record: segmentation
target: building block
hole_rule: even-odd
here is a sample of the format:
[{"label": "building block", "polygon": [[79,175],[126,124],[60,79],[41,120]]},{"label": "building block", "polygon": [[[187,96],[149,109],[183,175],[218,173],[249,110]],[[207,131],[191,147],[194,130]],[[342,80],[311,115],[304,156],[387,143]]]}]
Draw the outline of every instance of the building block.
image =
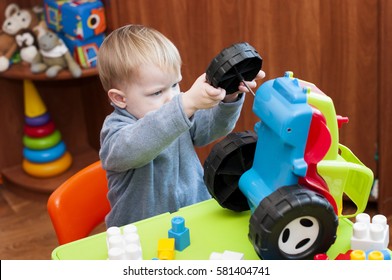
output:
[{"label": "building block", "polygon": [[366,251],[366,255],[368,260],[380,260],[378,259],[387,260],[391,260],[391,254],[389,250],[388,249],[385,249],[381,250],[372,250]]},{"label": "building block", "polygon": [[175,251],[175,239],[173,238],[163,238],[158,240],[158,259],[163,260],[172,260],[174,259]]},{"label": "building block", "polygon": [[179,251],[183,251],[184,249],[190,245],[190,234],[189,229],[185,227],[185,221],[183,217],[176,216],[171,220],[172,226],[172,227],[168,232],[168,237],[170,238],[174,238],[175,240],[175,250]]},{"label": "building block", "polygon": [[66,34],[58,34],[62,39],[79,65],[84,68],[91,68],[96,67],[98,51],[105,37],[104,33],[95,36],[84,40],[73,37]]},{"label": "building block", "polygon": [[362,213],[356,216],[356,221],[353,226],[353,234],[351,240],[351,249],[356,250],[382,250],[388,248],[389,240],[389,225],[387,225],[387,218],[383,215],[375,215],[370,222],[370,217],[367,213]]},{"label": "building block", "polygon": [[362,250],[352,250],[350,254],[350,260],[366,260],[366,253]]},{"label": "building block", "polygon": [[384,254],[380,251],[375,251],[377,250],[373,251],[372,251],[366,254],[366,259],[371,260],[384,260]]},{"label": "building block", "polygon": [[62,31],[66,34],[84,40],[98,35],[104,32],[106,28],[106,24],[105,13],[104,8],[102,2],[97,0],[92,2],[75,1],[69,2],[63,4],[61,10],[61,19]]},{"label": "building block", "polygon": [[211,253],[210,257],[208,258],[211,260],[244,260],[244,254],[239,252],[235,252],[226,250],[222,253],[219,253],[215,252]]},{"label": "building block", "polygon": [[61,10],[62,6],[66,3],[71,2],[71,0],[44,0],[44,4],[45,20],[48,27],[53,30],[57,32],[61,31],[62,29],[61,16]]},{"label": "building block", "polygon": [[142,260],[142,250],[139,236],[137,232],[137,228],[133,225],[128,225],[123,227],[123,231],[118,227],[111,227],[107,229],[106,234],[106,239],[108,251],[108,260]]}]

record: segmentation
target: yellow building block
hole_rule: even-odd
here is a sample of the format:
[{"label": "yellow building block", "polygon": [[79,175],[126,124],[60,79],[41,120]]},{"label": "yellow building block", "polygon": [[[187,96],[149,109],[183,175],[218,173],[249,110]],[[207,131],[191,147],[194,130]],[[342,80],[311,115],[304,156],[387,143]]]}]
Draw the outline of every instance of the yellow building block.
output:
[{"label": "yellow building block", "polygon": [[164,238],[158,240],[158,259],[163,260],[172,260],[174,259],[175,249],[175,239],[173,238]]}]

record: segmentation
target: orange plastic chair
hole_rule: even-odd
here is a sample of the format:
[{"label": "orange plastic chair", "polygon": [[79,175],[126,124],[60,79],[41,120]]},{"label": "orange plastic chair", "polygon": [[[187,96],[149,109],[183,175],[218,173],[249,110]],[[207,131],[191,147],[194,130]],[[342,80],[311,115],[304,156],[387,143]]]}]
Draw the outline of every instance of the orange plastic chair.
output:
[{"label": "orange plastic chair", "polygon": [[101,162],[99,161],[86,167],[75,174],[67,180],[50,195],[47,205],[48,212],[57,236],[58,241],[60,245],[86,237],[91,233],[94,228],[104,221],[105,216],[110,210],[110,205],[107,199],[107,193],[108,191],[106,173],[102,168]]}]

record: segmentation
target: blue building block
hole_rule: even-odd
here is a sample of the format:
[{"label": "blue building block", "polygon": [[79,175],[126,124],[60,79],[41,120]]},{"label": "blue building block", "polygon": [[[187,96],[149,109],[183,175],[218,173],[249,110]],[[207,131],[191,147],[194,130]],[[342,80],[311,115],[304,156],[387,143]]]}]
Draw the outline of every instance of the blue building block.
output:
[{"label": "blue building block", "polygon": [[175,249],[178,251],[182,251],[187,247],[190,245],[190,234],[189,229],[185,227],[185,221],[183,217],[182,217],[177,216],[172,219],[171,224],[172,222],[172,227],[168,232],[168,237],[170,238],[174,238],[175,240]]},{"label": "blue building block", "polygon": [[67,3],[71,2],[71,0],[65,0],[61,1],[57,0],[44,0],[44,4],[45,20],[48,27],[53,30],[57,32],[61,31],[62,30],[61,17],[61,9],[64,4]]},{"label": "blue building block", "polygon": [[61,20],[62,30],[65,34],[84,40],[98,35],[104,32],[106,28],[106,22],[104,8],[102,2],[97,0],[93,2],[82,2],[78,1],[68,2],[63,5],[61,11]]},{"label": "blue building block", "polygon": [[105,38],[105,34],[103,33],[96,36],[83,40],[64,34],[58,34],[63,40],[67,47],[70,51],[74,58],[82,68],[91,68],[96,67],[98,51],[100,46]]}]

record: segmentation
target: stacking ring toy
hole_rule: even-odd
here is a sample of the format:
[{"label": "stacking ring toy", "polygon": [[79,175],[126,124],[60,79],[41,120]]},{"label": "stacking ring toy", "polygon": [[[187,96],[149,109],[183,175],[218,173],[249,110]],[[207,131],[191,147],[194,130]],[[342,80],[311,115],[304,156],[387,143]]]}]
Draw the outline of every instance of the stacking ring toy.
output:
[{"label": "stacking ring toy", "polygon": [[71,165],[72,161],[72,157],[69,152],[65,152],[63,156],[56,160],[48,163],[33,163],[24,158],[22,165],[24,171],[28,174],[35,177],[43,178],[47,178],[59,175],[68,169]]},{"label": "stacking ring toy", "polygon": [[51,118],[49,113],[45,113],[37,117],[29,117],[25,116],[25,123],[31,126],[40,126],[46,124]]},{"label": "stacking ring toy", "polygon": [[37,137],[44,137],[54,132],[55,128],[54,122],[53,121],[49,121],[49,122],[41,126],[30,126],[26,124],[24,126],[24,134],[28,135],[27,136],[39,138]]},{"label": "stacking ring toy", "polygon": [[53,132],[53,133],[45,137],[36,138],[30,137],[26,135],[23,136],[23,142],[24,146],[30,149],[37,150],[41,150],[50,148],[58,144],[61,140],[61,134],[58,129]]},{"label": "stacking ring toy", "polygon": [[28,160],[35,163],[44,163],[48,162],[53,161],[59,158],[64,154],[66,150],[66,146],[64,142],[60,141],[58,144],[53,147],[47,149],[41,150],[34,150],[26,148],[27,147],[23,148],[23,156]]}]

